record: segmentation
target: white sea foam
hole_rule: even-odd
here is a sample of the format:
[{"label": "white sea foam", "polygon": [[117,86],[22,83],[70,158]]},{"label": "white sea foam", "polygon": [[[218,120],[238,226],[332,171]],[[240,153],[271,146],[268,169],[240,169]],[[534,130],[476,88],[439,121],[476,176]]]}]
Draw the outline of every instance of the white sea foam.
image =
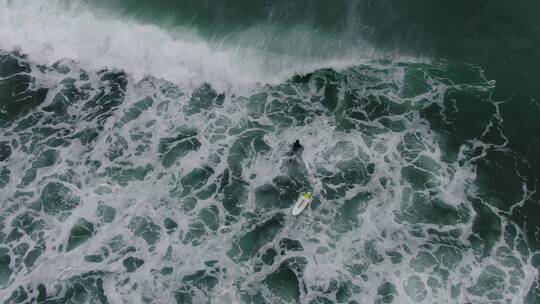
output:
[{"label": "white sea foam", "polygon": [[[382,125],[382,118],[346,120],[358,126],[346,131],[338,130],[334,114],[314,100],[325,98],[325,89],[317,89],[317,81],[324,78],[326,71],[315,72],[308,84],[287,83],[277,87],[263,85],[261,93],[266,97],[257,100],[264,109],[260,116],[250,112],[250,95],[243,97],[227,95],[223,103],[196,114],[187,114],[190,94],[167,95],[171,83],[160,80],[127,84],[125,102],[112,112],[96,140],[88,145],[72,138],[69,146],[57,148],[61,153],[56,165],[38,169],[36,178],[26,186],[20,186],[20,180],[40,152],[28,153],[19,148],[11,162],[12,180],[0,193],[0,199],[11,200],[21,188],[32,196],[28,203],[38,200],[44,185],[73,170],[77,172],[70,182],[62,180],[82,202],[63,222],[53,215],[42,212],[35,216],[47,222],[42,236],[47,246],[33,267],[17,269],[11,277],[8,287],[0,291],[0,298],[6,298],[20,286],[46,285],[49,292],[72,277],[94,271],[103,271],[104,293],[110,301],[139,302],[144,296],[163,303],[174,302],[174,293],[188,285],[181,279],[202,270],[217,280],[214,288],[190,286],[194,302],[217,301],[242,302],[241,293],[260,292],[267,300],[277,296],[263,283],[265,279],[277,271],[283,262],[299,257],[307,261],[303,272],[297,274],[300,284],[300,299],[306,303],[322,295],[337,302],[337,291],[323,292],[332,289],[336,282],[354,287],[350,298],[376,303],[378,288],[386,282],[392,283],[400,300],[423,297],[427,301],[448,302],[455,284],[460,284],[456,302],[483,301],[489,292],[516,290],[500,297],[511,302],[528,291],[536,275],[528,257],[508,246],[503,238],[497,240],[492,251],[501,250],[500,256],[482,258],[471,245],[474,210],[467,197],[474,193],[475,169],[464,150],[475,147],[464,145],[457,161],[447,163],[441,159],[443,151],[437,140],[437,135],[414,109],[429,100],[440,104],[448,85],[434,79],[429,92],[407,101],[398,97],[405,67],[389,64],[385,67],[370,66],[356,84],[354,68],[343,72],[354,84],[339,83],[342,87],[358,91],[355,110],[370,114],[370,110],[363,107],[362,100],[371,95],[411,104],[406,115],[388,115],[404,124],[403,131],[391,131]],[[269,207],[257,197],[258,186],[274,186],[274,179],[287,174],[283,155],[294,138],[301,138],[306,147],[303,156],[315,169],[318,178],[341,174],[344,162],[355,159],[374,166],[374,172],[362,181],[356,182],[326,180],[321,202],[297,218],[290,217],[289,208],[279,199],[273,199]],[[442,225],[421,216],[411,219],[398,219],[409,210],[411,187],[401,171],[408,166],[416,166],[420,156],[428,157],[438,165],[428,168],[433,174],[430,178],[439,197],[462,215],[451,225]],[[220,183],[225,170],[233,171],[228,158],[245,148],[245,154],[240,163],[247,198],[238,197],[242,214],[231,221],[220,191],[187,207],[182,180],[194,169],[212,165],[214,173],[196,193]],[[261,257],[254,253],[241,261],[236,260],[244,253],[231,253],[241,238],[279,213],[283,213],[283,227],[257,251],[260,255],[270,248],[280,249],[280,240],[287,238],[300,241],[303,251],[287,250],[277,255],[274,263],[253,271]],[[48,106],[66,85],[65,78],[76,79],[75,86],[88,92],[90,100],[105,85],[97,73],[90,72],[87,80],[82,80],[77,69],[73,69],[65,75],[54,72],[33,73],[39,83],[49,83],[51,97],[40,106]],[[159,152],[160,140],[178,136],[178,125],[187,125],[197,130],[197,137],[202,146],[177,160],[169,167],[164,166]],[[178,229],[170,233],[161,227],[157,242],[150,244],[128,226],[135,217],[146,217],[160,227],[166,217],[177,221]],[[74,134],[89,127],[96,128],[96,118],[88,122],[83,119],[93,108],[84,108],[85,101],[69,105],[69,113],[78,118],[70,118],[62,125]],[[73,250],[65,252],[71,229],[81,217],[95,224],[95,232],[90,239]],[[152,165],[152,171],[141,180],[122,181],[122,176],[111,174],[108,169],[133,167]],[[481,275],[486,276],[485,268],[494,265],[503,270],[504,283],[483,292]],[[134,120],[119,124],[138,101],[151,96],[154,102]],[[110,224],[97,219],[96,206],[105,203],[116,209],[116,216]],[[366,199],[358,199],[358,214],[344,220],[346,202],[362,193],[370,193]],[[201,212],[211,207],[216,209],[215,231],[201,224]],[[283,127],[280,119],[297,118],[291,109],[296,106],[309,114],[301,123]],[[252,131],[264,134],[264,144],[271,148],[269,152],[256,153],[254,140],[247,140]],[[145,262],[134,273],[128,272],[123,262],[126,257],[137,257]],[[460,236],[438,240],[428,230],[444,233],[457,229]],[[117,148],[120,137],[127,143],[120,157],[112,159],[107,156]],[[506,251],[517,257],[515,265],[505,266],[499,259],[503,259]],[[121,250],[113,252],[109,244],[116,236],[121,236]],[[98,263],[84,261],[84,255],[103,255],[103,261]],[[347,187],[344,194],[327,199],[328,193],[343,186]],[[4,222],[6,227],[26,208],[19,208]],[[9,135],[9,141],[19,141],[26,131],[22,130]],[[158,272],[168,266],[175,268],[171,276],[163,276]],[[36,127],[52,127],[48,118],[36,122]],[[402,259],[397,262],[387,257],[390,251],[399,253]],[[518,284],[512,284],[509,278],[512,272],[517,273]],[[204,263],[217,260],[216,271]],[[100,168],[92,169],[89,163],[99,160]],[[411,147],[404,148],[407,136],[411,136]],[[39,138],[35,138],[40,149],[46,149]],[[202,234],[188,239],[188,233],[198,233]],[[436,282],[436,287],[428,287],[429,281]],[[248,122],[256,122],[259,127],[249,126]],[[432,208],[427,202],[419,208]],[[33,243],[28,236],[21,241]]]},{"label": "white sea foam", "polygon": [[[264,114],[260,117],[252,114],[246,97],[226,96],[223,105],[212,107],[205,113],[187,115],[185,106],[190,102],[190,92],[173,97],[166,96],[171,83],[153,79],[147,82],[131,82],[127,85],[125,101],[115,109],[94,142],[87,144],[73,138],[67,147],[58,147],[61,155],[55,165],[37,170],[37,178],[26,186],[19,186],[20,180],[40,152],[23,152],[25,131],[14,131],[8,139],[21,144],[11,160],[12,179],[0,194],[0,199],[12,199],[21,188],[32,196],[28,203],[38,200],[46,182],[61,179],[82,202],[64,222],[43,212],[35,216],[47,222],[42,234],[47,246],[33,267],[16,269],[7,288],[0,291],[0,298],[6,298],[19,287],[44,283],[50,293],[59,282],[92,271],[103,271],[105,294],[111,302],[139,302],[143,296],[164,303],[174,301],[174,292],[186,286],[182,279],[203,269],[217,279],[216,288],[193,288],[194,302],[241,302],[240,292],[259,292],[269,300],[276,296],[262,282],[290,258],[303,257],[307,263],[302,274],[298,274],[302,302],[309,302],[320,295],[337,300],[337,290],[326,293],[336,281],[355,286],[350,297],[371,303],[379,300],[378,289],[385,282],[393,283],[399,302],[425,293],[426,301],[449,302],[455,284],[460,292],[455,302],[485,301],[487,292],[516,290],[500,296],[502,300],[518,302],[530,288],[537,273],[531,265],[531,258],[506,245],[503,237],[497,240],[492,251],[506,250],[519,259],[510,267],[499,261],[505,256],[481,258],[472,246],[474,209],[467,196],[475,193],[475,167],[464,152],[475,147],[463,146],[456,161],[448,163],[442,160],[437,135],[414,108],[428,101],[440,104],[449,86],[435,79],[430,84],[431,90],[408,100],[400,97],[405,68],[390,64],[381,68],[375,63],[360,78],[350,77],[354,87],[341,83],[340,102],[344,102],[344,92],[357,90],[356,110],[367,115],[369,110],[362,107],[364,100],[371,96],[412,104],[405,115],[390,114],[392,119],[404,124],[403,131],[391,131],[383,125],[381,118],[348,121],[358,126],[341,132],[336,125],[336,114],[314,101],[325,98],[325,89],[317,89],[317,72],[307,85],[285,84],[290,91],[284,92],[278,87],[262,86]],[[295,66],[291,58],[277,56],[274,68],[280,73],[271,73],[271,56],[239,49],[215,49],[201,39],[176,40],[163,29],[126,20],[98,19],[83,6],[66,7],[58,3],[5,2],[0,3],[0,46],[5,49],[19,49],[33,61],[49,65],[59,61],[71,60],[77,62],[67,76],[50,70],[42,74],[35,68],[32,73],[37,82],[51,89],[42,107],[50,105],[56,95],[61,95],[65,77],[76,79],[76,87],[89,92],[88,100],[68,105],[68,112],[76,118],[61,125],[73,133],[96,127],[96,119],[86,122],[85,102],[101,92],[101,73],[89,72],[89,80],[82,80],[77,69],[123,69],[137,81],[149,75],[187,85],[208,82],[220,88],[279,80],[290,76],[291,71],[314,68],[316,64],[301,63]],[[284,216],[285,223],[273,239],[262,246],[259,255],[269,248],[279,249],[281,238],[300,240],[304,250],[279,253],[274,263],[254,272],[259,256],[249,256],[247,261],[234,262],[235,254],[228,254],[240,238],[278,213],[289,214],[289,209],[276,199],[267,207],[256,197],[257,187],[274,184],[274,178],[287,174],[281,165],[285,151],[295,138],[301,138],[307,148],[303,156],[316,169],[319,177],[341,173],[340,162],[357,159],[374,165],[374,172],[362,183],[326,183],[327,190],[349,185],[344,195],[320,203],[297,218]],[[247,195],[244,203],[238,192],[242,215],[231,221],[220,192],[187,208],[181,180],[196,168],[212,165],[214,172],[201,189],[219,184],[231,157],[241,147],[248,155],[240,161]],[[439,197],[453,209],[465,208],[453,225],[441,225],[428,219],[396,220],[411,204],[409,184],[401,170],[416,163],[420,156],[425,156],[440,167],[428,168]],[[160,140],[178,136],[178,126],[185,124],[195,129],[202,147],[176,160],[171,167],[162,166]],[[132,219],[143,215],[159,226],[167,216],[177,221],[178,229],[172,234],[162,229],[156,244],[149,244],[128,227]],[[60,248],[68,242],[70,230],[82,216],[97,226],[91,240],[68,252]],[[121,177],[109,173],[109,169],[148,165],[154,169],[143,179],[121,183]],[[491,264],[505,271],[504,282],[484,292],[477,283]],[[189,239],[185,236],[201,222],[200,213],[209,207],[216,207],[216,231],[204,226],[202,234]],[[134,103],[150,96],[155,102],[136,119],[118,126],[122,117],[130,112]],[[254,143],[240,144],[241,137],[255,131],[262,133],[271,152],[256,153]],[[369,193],[371,197],[361,200],[353,221],[342,219],[347,201],[362,193]],[[112,223],[102,223],[96,216],[96,206],[104,203],[116,208],[116,216]],[[303,122],[283,129],[279,120],[294,117],[293,105],[309,113]],[[458,229],[453,248],[429,234],[428,229],[444,232]],[[146,262],[133,274],[125,270],[123,259],[128,256],[140,258]],[[115,236],[122,236],[121,247],[127,251],[101,253]],[[119,146],[114,142],[121,137],[128,144],[119,159],[110,159],[107,155]],[[88,254],[103,254],[104,260],[98,263],[87,262],[82,257]],[[402,149],[406,135],[414,135],[417,147]],[[165,266],[175,267],[170,277],[157,274]],[[397,252],[403,259],[396,263],[387,256],[389,251]],[[5,228],[25,208],[20,208],[5,220]],[[319,63],[335,67],[347,64],[347,60]],[[421,254],[438,256],[438,261],[420,260]],[[218,272],[204,265],[207,261],[217,261]],[[36,122],[36,127],[51,127],[49,119]],[[99,161],[101,167],[94,170],[89,163]],[[512,272],[516,273],[516,284],[508,279]],[[426,287],[430,280],[437,283],[438,287]],[[248,127],[247,122],[256,122],[260,127]],[[58,177],[64,175],[74,179],[68,182]],[[45,149],[41,138],[35,144]],[[27,236],[19,241],[33,243]],[[501,218],[503,228],[510,224]],[[448,271],[448,279],[440,269]]]}]

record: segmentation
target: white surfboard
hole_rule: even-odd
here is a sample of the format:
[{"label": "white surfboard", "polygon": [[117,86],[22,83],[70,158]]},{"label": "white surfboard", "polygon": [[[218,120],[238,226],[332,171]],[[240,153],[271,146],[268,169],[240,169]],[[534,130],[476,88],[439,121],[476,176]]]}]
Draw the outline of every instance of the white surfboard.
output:
[{"label": "white surfboard", "polygon": [[306,192],[301,195],[293,207],[292,211],[292,215],[296,216],[300,214],[311,202],[313,200],[313,196],[310,192]]}]

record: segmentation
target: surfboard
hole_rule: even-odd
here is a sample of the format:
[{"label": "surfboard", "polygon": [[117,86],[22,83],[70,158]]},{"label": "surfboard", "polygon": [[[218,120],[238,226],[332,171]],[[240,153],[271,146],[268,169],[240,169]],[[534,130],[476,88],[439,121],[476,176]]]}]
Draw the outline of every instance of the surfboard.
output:
[{"label": "surfboard", "polygon": [[298,199],[292,209],[292,215],[296,216],[300,214],[309,204],[313,199],[313,195],[309,192],[304,192]]}]

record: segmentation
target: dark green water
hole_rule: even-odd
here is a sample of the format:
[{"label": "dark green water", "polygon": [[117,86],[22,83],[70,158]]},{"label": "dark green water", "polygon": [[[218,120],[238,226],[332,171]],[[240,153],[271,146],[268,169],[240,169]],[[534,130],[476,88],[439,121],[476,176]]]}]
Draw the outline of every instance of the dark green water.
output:
[{"label": "dark green water", "polygon": [[[540,256],[538,176],[540,169],[540,49],[539,4],[535,2],[481,1],[191,1],[4,1],[0,1],[0,299],[2,303],[538,303],[540,299]],[[301,216],[291,216],[292,206],[301,193],[321,187],[320,194]],[[288,145],[299,137],[305,147],[301,159],[287,159]],[[305,162],[312,168],[315,185],[309,180]]]}]

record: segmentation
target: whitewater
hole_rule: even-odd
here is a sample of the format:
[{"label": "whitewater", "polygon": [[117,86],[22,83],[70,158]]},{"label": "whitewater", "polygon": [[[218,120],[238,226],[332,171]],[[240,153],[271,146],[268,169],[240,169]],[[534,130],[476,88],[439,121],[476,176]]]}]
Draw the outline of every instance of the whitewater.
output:
[{"label": "whitewater", "polygon": [[[158,21],[167,17],[120,12],[97,1],[0,1],[0,300],[5,303],[525,303],[534,303],[538,295],[537,250],[526,228],[513,216],[537,196],[533,165],[509,146],[513,136],[504,130],[506,100],[495,97],[500,84],[479,65],[377,48],[365,39],[348,39],[361,22],[351,13],[343,18],[347,31],[342,35],[302,22],[284,27],[266,20],[233,30],[229,35],[207,33],[198,25],[166,26]],[[298,217],[292,217],[290,209],[300,194],[313,188],[302,161],[286,157],[290,144],[299,138],[305,148],[302,156],[322,185],[321,195]],[[504,196],[496,196],[497,188],[485,182],[487,172],[496,176],[502,166],[510,189]]]}]

